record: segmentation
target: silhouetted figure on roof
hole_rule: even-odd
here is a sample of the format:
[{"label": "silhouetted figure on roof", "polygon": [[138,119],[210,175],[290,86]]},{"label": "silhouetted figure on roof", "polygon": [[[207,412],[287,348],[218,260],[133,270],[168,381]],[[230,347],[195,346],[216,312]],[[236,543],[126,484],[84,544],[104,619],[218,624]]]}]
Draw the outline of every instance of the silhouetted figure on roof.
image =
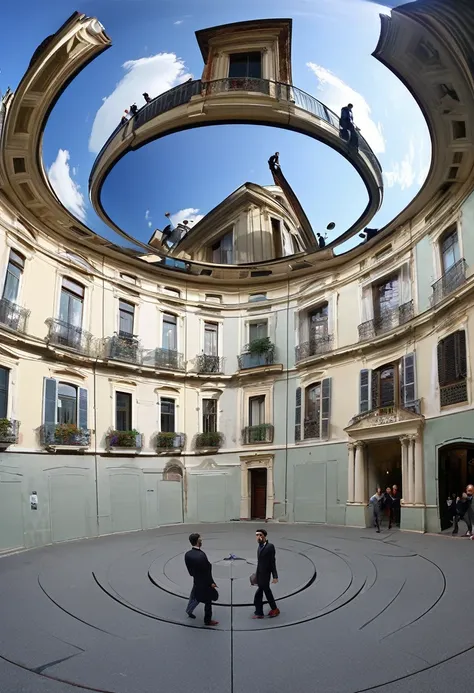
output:
[{"label": "silhouetted figure on roof", "polygon": [[123,125],[128,121],[128,117],[125,115],[123,115],[121,119],[120,124]]},{"label": "silhouetted figure on roof", "polygon": [[279,152],[275,152],[275,154],[270,157],[268,161],[268,164],[271,170],[273,171],[277,169],[280,169],[279,156]]},{"label": "silhouetted figure on roof", "polygon": [[323,249],[325,247],[326,243],[325,238],[319,233],[317,233],[317,240],[319,248],[319,249]]},{"label": "silhouetted figure on roof", "polygon": [[364,232],[363,232],[359,234],[359,237],[363,238],[365,243],[366,242],[370,240],[376,236],[379,231],[379,229],[364,228]]},{"label": "silhouetted figure on roof", "polygon": [[132,117],[136,115],[138,111],[138,108],[135,102],[134,104],[132,104],[130,108],[130,112],[132,116]]},{"label": "silhouetted figure on roof", "polygon": [[354,123],[352,110],[354,105],[350,103],[341,109],[341,113],[339,125],[340,125],[340,134],[341,138],[349,142],[350,145],[354,147],[358,147],[358,134]]},{"label": "silhouetted figure on roof", "polygon": [[150,103],[151,101],[152,100],[147,92],[146,92],[141,95],[143,96],[146,103]]}]

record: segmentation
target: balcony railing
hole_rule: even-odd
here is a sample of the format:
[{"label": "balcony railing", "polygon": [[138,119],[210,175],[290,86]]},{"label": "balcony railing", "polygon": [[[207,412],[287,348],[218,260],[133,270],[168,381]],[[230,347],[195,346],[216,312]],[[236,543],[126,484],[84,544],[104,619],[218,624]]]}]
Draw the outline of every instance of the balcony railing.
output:
[{"label": "balcony railing", "polygon": [[201,354],[196,357],[196,368],[198,373],[203,374],[223,373],[224,362],[224,358],[217,356],[211,355]]},{"label": "balcony railing", "polygon": [[446,272],[439,280],[432,285],[431,305],[434,306],[441,302],[446,297],[466,282],[466,275],[467,265],[465,260],[461,259],[450,268]]},{"label": "balcony railing", "polygon": [[255,340],[244,347],[242,354],[238,358],[238,365],[240,370],[267,366],[273,364],[275,359],[275,348],[269,338],[264,338]]},{"label": "balcony railing", "polygon": [[185,368],[184,358],[183,354],[175,350],[159,348],[151,350],[144,351],[142,361],[143,365],[151,366],[160,369],[179,371],[183,371]]},{"label": "balcony railing", "polygon": [[209,432],[205,433],[201,433],[196,436],[195,445],[196,450],[212,449],[218,449],[222,446],[223,442],[223,434],[219,432]]},{"label": "balcony railing", "polygon": [[304,439],[315,439],[320,438],[321,433],[320,428],[320,418],[316,419],[306,419],[303,425]]},{"label": "balcony railing", "polygon": [[107,436],[107,445],[108,449],[141,449],[142,445],[142,434],[135,430],[124,431],[112,430]]},{"label": "balcony railing", "polygon": [[351,420],[349,425],[355,424],[369,416],[376,416],[385,417],[396,416],[399,410],[410,412],[421,416],[421,399],[418,399],[404,405],[397,406],[393,404],[392,405],[380,406],[375,407],[365,412],[355,415]]},{"label": "balcony railing", "polygon": [[309,357],[327,353],[331,351],[333,343],[333,335],[326,334],[318,335],[320,334],[310,337],[309,341],[303,343],[295,347],[295,360],[298,362]]},{"label": "balcony railing", "polygon": [[359,334],[359,341],[365,341],[387,332],[412,320],[414,316],[413,300],[388,310],[384,310],[380,315],[373,319],[365,322],[358,326]]},{"label": "balcony railing", "polygon": [[460,404],[468,401],[467,380],[463,380],[456,383],[440,386],[440,406],[445,407],[456,404]]},{"label": "balcony railing", "polygon": [[185,447],[185,433],[161,432],[157,434],[155,447],[158,452],[169,452],[169,454],[175,454],[180,451]]},{"label": "balcony railing", "polygon": [[42,445],[47,446],[55,446],[88,447],[90,443],[91,430],[79,428],[75,425],[71,424],[46,424],[41,427],[41,432],[40,436]]},{"label": "balcony railing", "polygon": [[104,358],[120,361],[123,361],[135,364],[141,364],[142,356],[140,344],[139,340],[132,335],[117,334],[105,340],[104,347]]},{"label": "balcony railing", "polygon": [[273,442],[274,432],[274,427],[270,424],[260,424],[258,425],[248,426],[243,429],[242,435],[244,444],[271,443]]},{"label": "balcony railing", "polygon": [[0,324],[20,333],[25,333],[26,331],[27,321],[30,314],[30,310],[23,308],[14,303],[4,298],[0,300]]},{"label": "balcony railing", "polygon": [[16,443],[18,442],[19,428],[20,422],[16,420],[4,418],[0,420],[0,446],[2,446]]},{"label": "balcony railing", "polygon": [[80,328],[58,319],[51,318],[46,321],[49,328],[47,342],[52,345],[69,348],[86,355],[91,354],[92,344],[92,334]]}]

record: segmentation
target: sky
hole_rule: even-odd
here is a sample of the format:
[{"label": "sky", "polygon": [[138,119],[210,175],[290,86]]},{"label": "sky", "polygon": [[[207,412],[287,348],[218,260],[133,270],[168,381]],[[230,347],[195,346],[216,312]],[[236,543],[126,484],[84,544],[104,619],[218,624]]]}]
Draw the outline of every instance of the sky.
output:
[{"label": "sky", "polygon": [[[131,103],[143,104],[142,94],[145,90],[153,97],[190,78],[200,78],[204,64],[194,34],[196,30],[230,22],[277,17],[293,18],[292,64],[294,85],[312,95],[337,112],[350,101],[354,104],[354,120],[380,160],[384,171],[385,195],[383,206],[369,226],[379,228],[390,222],[411,200],[424,182],[429,168],[431,151],[427,125],[413,97],[391,72],[372,57],[380,32],[380,14],[401,3],[392,1],[383,6],[371,0],[239,0],[238,4],[212,0],[73,0],[19,0],[2,7],[1,16],[9,31],[4,33],[0,47],[0,91],[16,87],[36,47],[76,10],[100,19],[113,46],[87,66],[63,93],[48,119],[43,142],[43,161],[54,190],[71,212],[96,232],[121,245],[127,244],[98,218],[88,200],[88,178],[96,154]],[[102,200],[107,213],[121,228],[145,243],[156,229],[166,225],[165,212],[170,212],[175,223],[184,219],[196,222],[245,181],[266,185],[273,184],[267,163],[269,156],[278,149],[282,168],[303,206],[316,232],[324,230],[330,221],[337,225],[328,235],[329,241],[345,231],[359,216],[367,204],[367,192],[357,173],[345,159],[323,144],[288,130],[254,125],[209,126],[170,135],[125,156],[112,171],[103,187]],[[361,240],[357,238],[338,249],[346,251]]]}]

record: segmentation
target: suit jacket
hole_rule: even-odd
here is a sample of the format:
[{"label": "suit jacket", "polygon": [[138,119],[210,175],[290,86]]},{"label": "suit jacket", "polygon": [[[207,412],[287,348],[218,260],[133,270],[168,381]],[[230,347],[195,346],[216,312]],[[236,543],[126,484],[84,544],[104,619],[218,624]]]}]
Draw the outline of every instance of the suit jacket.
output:
[{"label": "suit jacket", "polygon": [[214,582],[212,574],[212,566],[204,552],[200,549],[194,547],[185,554],[185,563],[189,573],[193,577],[195,598],[200,602],[206,603],[212,601],[215,595],[215,590],[211,586]]},{"label": "suit jacket", "polygon": [[274,545],[267,541],[266,543],[260,552],[257,548],[257,558],[258,560],[256,574],[258,587],[265,586],[269,584],[271,576],[276,580],[278,577],[276,566],[276,553]]}]

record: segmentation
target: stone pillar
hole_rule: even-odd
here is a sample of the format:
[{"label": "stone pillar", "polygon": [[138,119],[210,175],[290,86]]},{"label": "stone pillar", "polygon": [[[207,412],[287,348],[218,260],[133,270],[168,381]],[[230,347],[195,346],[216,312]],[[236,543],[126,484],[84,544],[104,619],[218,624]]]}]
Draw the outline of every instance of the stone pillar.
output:
[{"label": "stone pillar", "polygon": [[273,519],[274,509],[274,493],[273,470],[273,465],[274,464],[270,463],[267,468],[267,492],[266,515],[266,519]]},{"label": "stone pillar", "polygon": [[249,500],[249,475],[247,466],[244,462],[241,465],[241,498],[240,515],[240,519],[244,520],[249,519],[250,515]]},{"label": "stone pillar", "polygon": [[364,504],[367,502],[366,494],[365,459],[364,443],[358,440],[355,444],[355,499],[354,497],[355,503]]},{"label": "stone pillar", "polygon": [[424,505],[424,485],[423,462],[423,443],[421,435],[417,435],[414,439],[414,503],[417,505]]},{"label": "stone pillar", "polygon": [[415,458],[414,456],[415,438],[412,434],[408,438],[408,469],[409,491],[410,504],[413,504],[415,501]]},{"label": "stone pillar", "polygon": [[402,500],[404,504],[409,504],[410,502],[409,476],[408,471],[408,441],[406,436],[400,436],[401,450],[401,456],[402,478],[402,482],[403,498]]},{"label": "stone pillar", "polygon": [[348,492],[347,503],[354,503],[355,485],[355,458],[354,443],[347,443],[348,451]]}]

